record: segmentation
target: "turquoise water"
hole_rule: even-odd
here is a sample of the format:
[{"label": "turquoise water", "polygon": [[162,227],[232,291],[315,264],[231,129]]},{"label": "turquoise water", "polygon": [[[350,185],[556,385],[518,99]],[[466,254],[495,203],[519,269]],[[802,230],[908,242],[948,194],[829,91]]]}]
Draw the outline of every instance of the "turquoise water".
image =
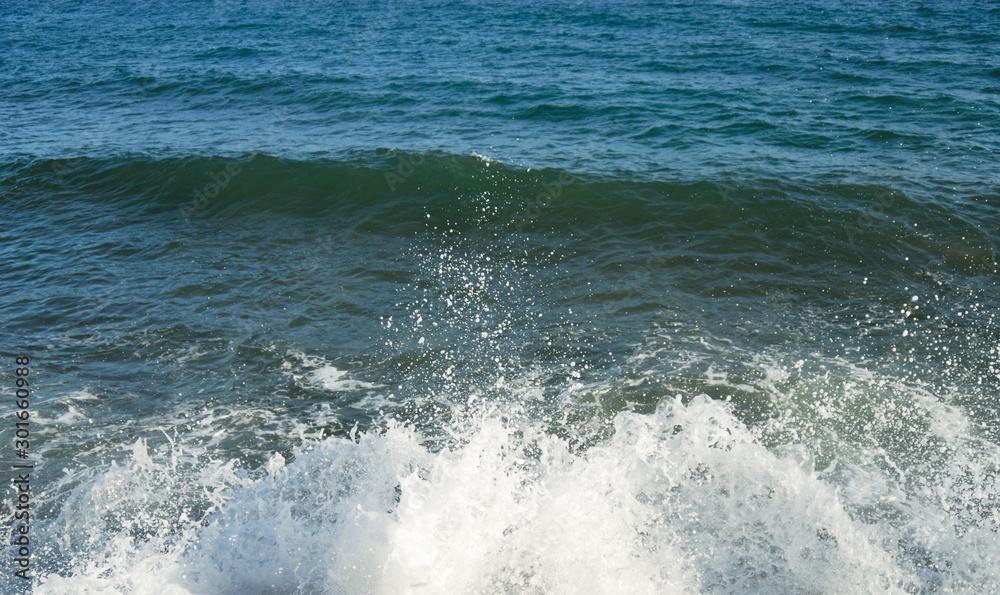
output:
[{"label": "turquoise water", "polygon": [[[275,6],[253,2],[205,5],[4,4],[0,12],[0,248],[4,257],[0,383],[13,392],[16,355],[31,357],[32,583],[13,577],[13,548],[4,550],[6,590],[51,593],[1000,593],[1000,330],[998,290],[1000,99],[1000,11],[989,2],[791,3],[414,3],[389,1]],[[15,464],[13,415],[0,428],[4,459]],[[0,509],[12,528],[16,493],[10,489]]]}]

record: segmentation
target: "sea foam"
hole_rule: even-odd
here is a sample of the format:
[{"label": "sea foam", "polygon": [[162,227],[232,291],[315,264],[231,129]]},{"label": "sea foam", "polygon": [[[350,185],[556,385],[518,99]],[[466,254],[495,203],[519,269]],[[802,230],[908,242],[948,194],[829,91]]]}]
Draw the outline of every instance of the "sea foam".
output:
[{"label": "sea foam", "polygon": [[[276,454],[253,479],[228,463],[214,462],[196,473],[165,457],[151,457],[143,441],[136,442],[128,466],[114,466],[93,482],[78,487],[51,528],[62,527],[67,565],[44,579],[38,592],[302,593],[822,593],[905,592],[920,580],[900,565],[877,526],[851,519],[837,490],[791,451],[776,454],[764,448],[733,415],[729,404],[697,396],[687,404],[671,399],[652,414],[618,413],[612,437],[584,451],[506,412],[485,411],[452,447],[430,448],[413,429],[394,424],[381,430],[303,442],[290,462]],[[187,504],[163,497],[179,484],[186,484]]]}]

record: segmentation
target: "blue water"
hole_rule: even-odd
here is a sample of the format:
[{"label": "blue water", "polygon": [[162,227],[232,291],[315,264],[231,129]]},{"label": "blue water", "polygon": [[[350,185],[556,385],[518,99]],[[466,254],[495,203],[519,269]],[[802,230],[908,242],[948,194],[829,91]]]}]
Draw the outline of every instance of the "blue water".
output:
[{"label": "blue water", "polygon": [[[16,549],[4,549],[5,590],[46,593],[1000,593],[1000,334],[997,251],[1000,240],[1000,9],[990,2],[666,2],[382,2],[272,4],[248,2],[203,4],[5,3],[0,8],[0,277],[0,384],[13,395],[17,355],[31,357],[31,444],[28,460],[15,457],[12,400],[0,425],[0,457],[32,468],[31,581],[14,577]],[[0,504],[6,526],[17,527],[14,486]]]}]

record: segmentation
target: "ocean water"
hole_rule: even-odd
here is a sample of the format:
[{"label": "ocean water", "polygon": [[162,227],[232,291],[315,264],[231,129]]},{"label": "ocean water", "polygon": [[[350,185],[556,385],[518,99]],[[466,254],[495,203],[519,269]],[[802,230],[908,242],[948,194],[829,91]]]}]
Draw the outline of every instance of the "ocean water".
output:
[{"label": "ocean water", "polygon": [[[728,593],[1000,593],[1000,7],[988,1],[475,2],[387,0],[325,3],[0,2],[0,384],[4,393],[0,443],[8,477],[0,508],[6,532],[19,526],[14,464],[31,464],[30,581],[17,577],[17,545],[2,550],[4,592],[177,594]],[[14,454],[18,356],[30,357],[30,443],[26,459]]]}]

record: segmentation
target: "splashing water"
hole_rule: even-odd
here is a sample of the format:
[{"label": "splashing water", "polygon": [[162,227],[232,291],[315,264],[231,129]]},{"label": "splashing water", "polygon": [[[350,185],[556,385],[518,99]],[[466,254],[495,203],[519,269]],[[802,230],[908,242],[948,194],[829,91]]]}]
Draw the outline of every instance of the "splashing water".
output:
[{"label": "splashing water", "polygon": [[[909,502],[889,480],[855,467],[845,490],[834,487],[795,448],[778,455],[764,448],[724,402],[698,397],[684,405],[678,397],[651,414],[621,413],[614,418],[614,436],[582,452],[530,423],[495,410],[481,412],[457,447],[429,451],[414,431],[402,426],[302,443],[290,464],[276,454],[259,477],[250,479],[228,464],[214,463],[196,473],[183,447],[169,456],[152,457],[143,441],[136,442],[128,466],[113,468],[75,491],[52,527],[61,527],[58,548],[66,555],[66,576],[48,575],[38,590],[46,594],[115,591],[179,593],[473,593],[663,593],[816,593],[911,592],[932,573],[942,588],[990,587],[999,578],[987,559],[999,542],[989,526],[967,528],[962,539],[955,538],[927,502]],[[856,510],[875,500],[911,513],[910,519],[865,519]]]}]

